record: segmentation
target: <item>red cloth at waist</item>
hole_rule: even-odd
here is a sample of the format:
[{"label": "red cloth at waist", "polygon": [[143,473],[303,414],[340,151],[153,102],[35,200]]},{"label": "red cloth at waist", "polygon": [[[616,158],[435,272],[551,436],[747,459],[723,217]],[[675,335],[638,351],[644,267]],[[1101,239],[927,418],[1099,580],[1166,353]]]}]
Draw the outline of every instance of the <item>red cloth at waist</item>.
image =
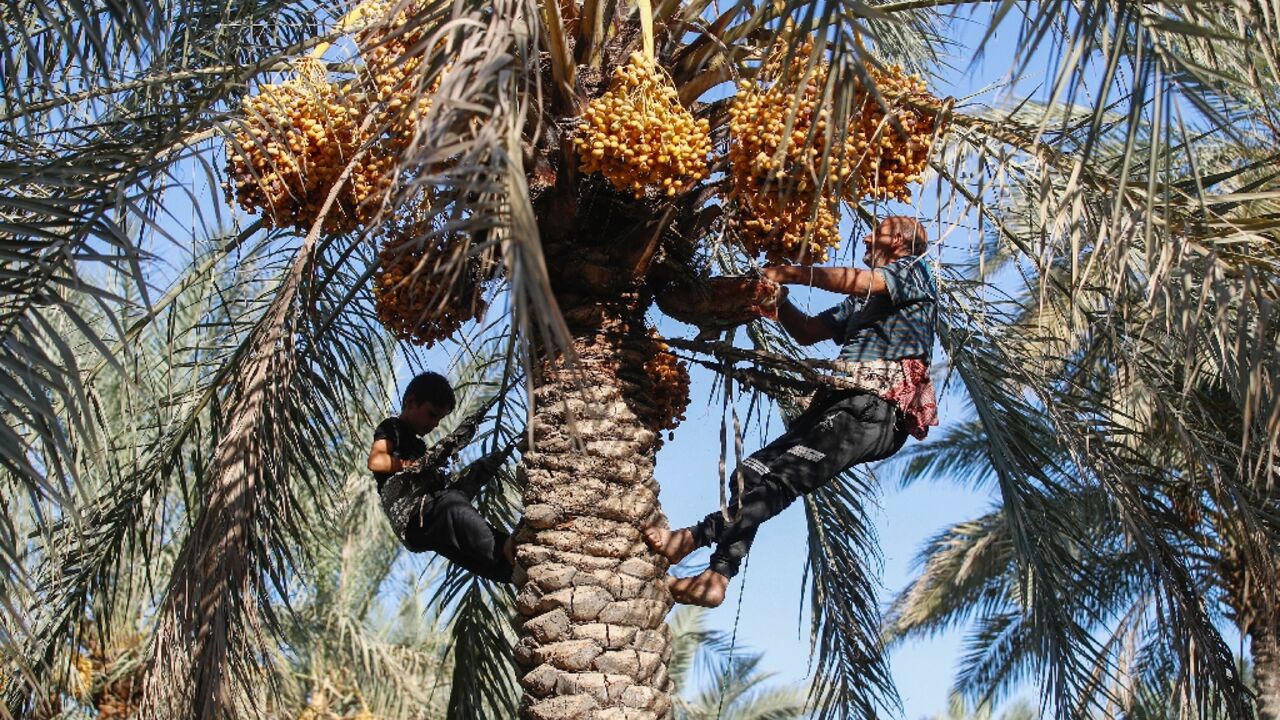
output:
[{"label": "red cloth at waist", "polygon": [[928,365],[921,359],[902,359],[901,363],[904,371],[904,379],[887,390],[881,393],[880,397],[895,404],[902,411],[908,433],[922,441],[927,435],[929,427],[939,425],[936,395],[928,373]]}]

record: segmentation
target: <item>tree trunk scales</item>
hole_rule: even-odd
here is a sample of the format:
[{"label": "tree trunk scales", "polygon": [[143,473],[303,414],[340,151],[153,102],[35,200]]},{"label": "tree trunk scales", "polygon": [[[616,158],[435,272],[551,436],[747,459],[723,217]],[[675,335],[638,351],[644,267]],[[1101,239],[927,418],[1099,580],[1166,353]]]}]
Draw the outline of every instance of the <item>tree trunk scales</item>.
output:
[{"label": "tree trunk scales", "polygon": [[515,652],[525,693],[520,716],[537,720],[655,720],[672,716],[669,680],[666,667],[671,652],[670,631],[663,621],[672,603],[664,581],[668,563],[647,548],[639,531],[646,523],[666,523],[658,502],[659,488],[652,474],[660,436],[640,421],[633,409],[636,388],[632,379],[644,361],[622,341],[595,337],[576,340],[577,364],[566,370],[560,362],[544,370],[536,385],[532,447],[523,460],[525,527],[517,536],[518,626],[520,637]]}]

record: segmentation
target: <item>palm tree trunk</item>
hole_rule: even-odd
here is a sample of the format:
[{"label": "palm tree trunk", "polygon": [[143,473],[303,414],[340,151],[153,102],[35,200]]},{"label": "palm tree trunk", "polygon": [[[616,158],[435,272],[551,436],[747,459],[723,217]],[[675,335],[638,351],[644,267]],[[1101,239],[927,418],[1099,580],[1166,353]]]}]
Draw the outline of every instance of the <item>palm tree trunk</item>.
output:
[{"label": "palm tree trunk", "polygon": [[1237,627],[1250,641],[1250,651],[1257,694],[1256,708],[1259,720],[1280,720],[1280,633],[1277,628],[1278,617],[1272,609],[1273,604],[1259,583],[1256,574],[1247,567],[1243,546],[1236,541],[1231,527],[1215,522],[1219,532],[1229,540],[1223,545],[1217,566],[1220,586],[1224,592],[1223,598]]},{"label": "palm tree trunk", "polygon": [[1280,720],[1280,637],[1278,637],[1275,624],[1261,621],[1251,622],[1249,634],[1254,675],[1258,691],[1257,709],[1260,720]]},{"label": "palm tree trunk", "polygon": [[549,363],[536,383],[533,446],[523,457],[525,527],[517,536],[518,583],[519,639],[515,655],[522,672],[522,717],[538,720],[645,720],[671,717],[671,684],[665,667],[671,652],[671,633],[663,621],[672,603],[665,585],[666,562],[647,548],[639,532],[644,523],[664,522],[652,469],[660,437],[636,416],[643,383],[643,354],[632,347],[634,342],[591,331],[575,340],[577,363],[568,369],[561,362]]}]

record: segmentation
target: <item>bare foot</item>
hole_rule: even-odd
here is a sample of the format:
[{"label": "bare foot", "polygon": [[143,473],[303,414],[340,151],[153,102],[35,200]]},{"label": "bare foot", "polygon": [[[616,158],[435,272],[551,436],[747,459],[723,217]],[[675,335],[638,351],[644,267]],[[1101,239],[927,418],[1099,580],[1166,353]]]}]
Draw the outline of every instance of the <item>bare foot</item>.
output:
[{"label": "bare foot", "polygon": [[668,560],[673,565],[678,563],[697,548],[692,532],[688,529],[671,530],[656,526],[649,526],[644,528],[642,532],[647,544],[656,552]]},{"label": "bare foot", "polygon": [[727,589],[729,578],[713,570],[709,569],[694,577],[682,578],[668,577],[668,587],[675,601],[683,604],[696,605],[711,608],[718,607],[724,600]]}]

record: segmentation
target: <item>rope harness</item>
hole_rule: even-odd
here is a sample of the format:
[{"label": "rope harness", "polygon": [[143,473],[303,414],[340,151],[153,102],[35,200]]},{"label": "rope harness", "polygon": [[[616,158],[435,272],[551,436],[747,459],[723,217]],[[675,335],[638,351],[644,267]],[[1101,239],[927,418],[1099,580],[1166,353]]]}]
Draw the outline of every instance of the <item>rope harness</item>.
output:
[{"label": "rope harness", "polygon": [[[709,361],[691,354],[680,354],[679,358],[709,369],[723,376],[730,377],[771,397],[790,399],[811,394],[822,389],[853,389],[858,387],[842,374],[848,372],[848,364],[838,360],[829,361],[806,359],[802,360],[770,352],[740,348],[727,343],[667,338],[667,345],[687,352],[714,356],[718,361]],[[737,361],[745,361],[754,367],[741,368],[734,366]]]}]

